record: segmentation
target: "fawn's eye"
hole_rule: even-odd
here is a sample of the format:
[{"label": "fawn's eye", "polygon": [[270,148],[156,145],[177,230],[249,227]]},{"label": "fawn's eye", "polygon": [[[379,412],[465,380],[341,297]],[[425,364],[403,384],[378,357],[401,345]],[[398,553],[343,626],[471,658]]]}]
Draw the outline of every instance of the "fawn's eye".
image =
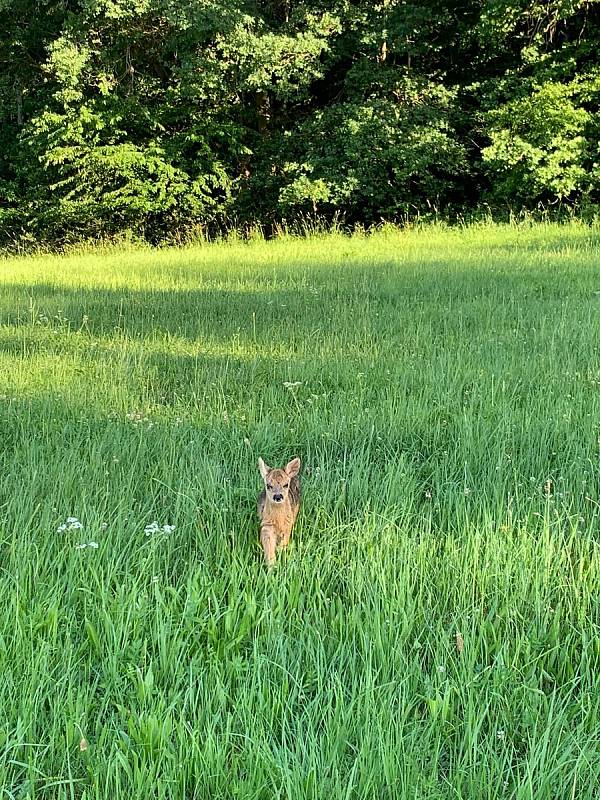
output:
[{"label": "fawn's eye", "polygon": [[271,484],[267,484],[267,489],[272,490],[273,486]]},{"label": "fawn's eye", "polygon": [[283,488],[288,488],[289,484],[287,483],[283,485]]}]

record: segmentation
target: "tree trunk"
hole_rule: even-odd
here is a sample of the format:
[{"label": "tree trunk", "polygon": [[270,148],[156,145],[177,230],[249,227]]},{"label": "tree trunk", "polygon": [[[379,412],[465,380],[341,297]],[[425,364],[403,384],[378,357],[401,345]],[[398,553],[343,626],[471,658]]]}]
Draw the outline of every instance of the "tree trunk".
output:
[{"label": "tree trunk", "polygon": [[258,130],[261,135],[265,136],[268,132],[270,124],[270,99],[268,94],[263,91],[258,91],[256,94],[256,109],[258,124]]},{"label": "tree trunk", "polygon": [[23,123],[23,99],[22,90],[20,84],[16,83],[15,85],[16,105],[16,109],[17,125],[22,127]]}]

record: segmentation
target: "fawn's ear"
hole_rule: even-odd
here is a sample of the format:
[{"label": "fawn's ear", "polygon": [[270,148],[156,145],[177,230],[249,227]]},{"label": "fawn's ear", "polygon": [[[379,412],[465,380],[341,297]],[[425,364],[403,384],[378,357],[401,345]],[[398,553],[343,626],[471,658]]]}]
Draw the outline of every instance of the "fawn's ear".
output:
[{"label": "fawn's ear", "polygon": [[285,468],[285,472],[291,477],[295,477],[299,473],[301,465],[300,458],[296,457],[287,464]]},{"label": "fawn's ear", "polygon": [[258,459],[258,464],[259,470],[264,480],[265,479],[266,480],[267,475],[270,471],[270,467],[266,465],[262,458],[260,456]]}]

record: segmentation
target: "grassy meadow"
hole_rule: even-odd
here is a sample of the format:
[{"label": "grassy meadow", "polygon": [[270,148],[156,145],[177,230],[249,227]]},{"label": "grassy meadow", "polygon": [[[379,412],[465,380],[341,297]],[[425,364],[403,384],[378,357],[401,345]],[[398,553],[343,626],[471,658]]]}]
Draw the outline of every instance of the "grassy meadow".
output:
[{"label": "grassy meadow", "polygon": [[[333,235],[158,250],[107,250],[0,260],[0,798],[324,800],[459,799],[595,800],[600,796],[600,228],[578,226],[482,227],[381,232],[370,237]],[[270,574],[262,565],[255,508],[259,454],[274,467],[299,454],[303,462],[303,506],[289,551]]]}]

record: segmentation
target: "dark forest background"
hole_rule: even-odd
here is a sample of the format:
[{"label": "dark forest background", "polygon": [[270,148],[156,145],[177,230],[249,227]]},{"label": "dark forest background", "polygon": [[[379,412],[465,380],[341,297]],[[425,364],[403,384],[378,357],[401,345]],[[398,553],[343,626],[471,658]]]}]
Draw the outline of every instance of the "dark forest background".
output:
[{"label": "dark forest background", "polygon": [[190,236],[207,230],[260,224],[266,228],[314,216],[367,225],[425,215],[452,217],[486,208],[494,212],[540,208],[593,214],[600,200],[600,6],[597,0],[471,0],[289,1],[213,0],[0,0],[0,244],[28,241],[53,243],[131,233],[155,241]]}]

